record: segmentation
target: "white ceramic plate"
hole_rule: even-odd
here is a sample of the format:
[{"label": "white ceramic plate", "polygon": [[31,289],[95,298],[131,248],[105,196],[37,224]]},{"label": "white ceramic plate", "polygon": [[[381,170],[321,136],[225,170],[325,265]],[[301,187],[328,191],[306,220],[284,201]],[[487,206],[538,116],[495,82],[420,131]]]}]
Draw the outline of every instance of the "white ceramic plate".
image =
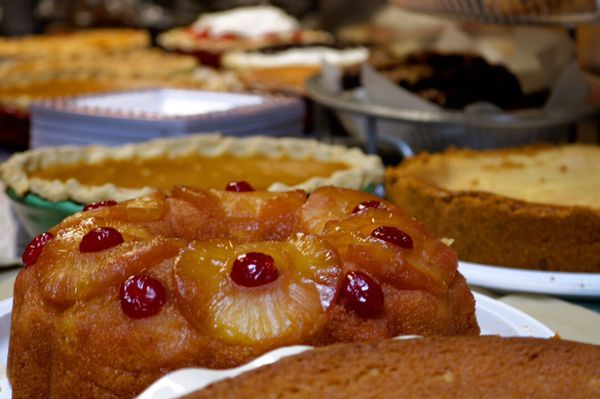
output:
[{"label": "white ceramic plate", "polygon": [[[39,109],[45,114],[50,112],[55,118],[62,119],[74,115],[161,121],[200,119],[213,120],[222,116],[226,116],[230,118],[242,118],[248,113],[253,113],[263,110],[270,110],[275,112],[273,116],[286,117],[277,112],[282,107],[295,110],[304,110],[296,106],[302,102],[295,98],[279,96],[263,96],[248,94],[217,92],[198,90],[170,89],[146,89],[139,90],[115,92],[103,94],[85,95],[69,98],[59,98],[49,101],[36,102],[32,107],[34,111]],[[78,121],[85,123],[85,118]]]},{"label": "white ceramic plate", "polygon": [[[183,369],[168,374],[156,382],[140,395],[137,399],[166,399],[175,398],[203,387],[213,382],[238,375],[245,371],[272,363],[284,357],[296,354],[312,348],[307,346],[291,346],[278,349],[268,353],[241,367],[225,370],[213,370],[198,368]],[[530,316],[508,305],[478,293],[474,293],[476,301],[476,312],[482,335],[521,336],[548,338],[554,336],[554,332],[544,325]],[[5,374],[7,359],[12,299],[0,302],[0,399],[11,399],[10,387]],[[407,336],[399,339],[415,338]]]},{"label": "white ceramic plate", "polygon": [[69,144],[74,145],[99,144],[116,145],[159,137],[169,137],[197,133],[218,131],[228,135],[245,136],[258,133],[276,136],[301,136],[305,111],[304,102],[298,98],[278,96],[261,96],[249,94],[214,92],[198,90],[158,89],[147,89],[55,99],[33,103],[30,108],[32,122],[31,137],[32,148]]},{"label": "white ceramic plate", "polygon": [[500,291],[539,293],[567,297],[590,298],[600,298],[600,273],[575,273],[526,270],[484,265],[460,261],[459,270],[466,278],[469,284]]}]

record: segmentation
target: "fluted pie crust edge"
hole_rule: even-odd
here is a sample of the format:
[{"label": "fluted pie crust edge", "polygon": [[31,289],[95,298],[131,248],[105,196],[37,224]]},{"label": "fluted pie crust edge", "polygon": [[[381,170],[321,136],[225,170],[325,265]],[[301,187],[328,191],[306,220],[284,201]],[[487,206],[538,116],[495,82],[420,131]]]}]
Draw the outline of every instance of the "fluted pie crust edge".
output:
[{"label": "fluted pie crust edge", "polygon": [[299,184],[292,186],[277,182],[270,185],[268,191],[285,191],[295,189],[300,189],[310,192],[321,186],[330,185],[356,189],[364,188],[370,184],[381,182],[384,174],[383,164],[378,156],[364,154],[360,149],[322,143],[315,140],[292,138],[276,138],[264,136],[255,136],[244,138],[228,137],[217,134],[205,134],[178,138],[158,139],[139,144],[128,144],[116,147],[97,146],[77,147],[70,146],[36,149],[17,154],[0,166],[0,178],[21,197],[30,191],[50,201],[70,200],[81,203],[87,203],[109,199],[121,201],[149,193],[155,189],[149,186],[137,189],[119,187],[112,183],[97,186],[85,185],[74,179],[70,179],[65,182],[57,180],[48,180],[30,176],[33,171],[53,166],[101,162],[108,159],[121,160],[137,157],[149,159],[164,156],[175,157],[196,154],[209,157],[216,157],[223,155],[242,157],[264,156],[275,160],[281,157],[292,159],[313,159],[328,162],[338,162],[346,164],[347,168],[334,172],[330,177],[313,177]]}]

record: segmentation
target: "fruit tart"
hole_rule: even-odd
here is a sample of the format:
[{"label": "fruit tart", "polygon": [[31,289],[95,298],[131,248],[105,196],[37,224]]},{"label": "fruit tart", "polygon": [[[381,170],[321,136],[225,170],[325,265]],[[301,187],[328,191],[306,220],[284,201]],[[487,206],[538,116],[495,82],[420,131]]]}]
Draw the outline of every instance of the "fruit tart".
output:
[{"label": "fruit tart", "polygon": [[128,398],[136,395],[164,373],[184,367],[226,368],[236,366],[277,347],[296,344],[321,345],[388,338],[403,334],[434,335],[478,334],[473,297],[457,267],[456,253],[395,206],[367,193],[334,187],[320,187],[309,196],[302,190],[283,192],[252,191],[239,181],[227,191],[176,186],[169,195],[158,192],[123,202],[94,203],[34,239],[22,255],[25,266],[16,280],[8,364],[8,374],[15,399],[30,397],[94,398]]},{"label": "fruit tart", "polygon": [[591,145],[570,145],[554,146],[539,145],[510,149],[480,151],[451,149],[441,154],[423,154],[405,161],[396,168],[389,169],[386,174],[386,191],[390,200],[424,223],[435,235],[455,239],[453,246],[462,260],[485,264],[530,269],[575,272],[600,272],[600,147]]},{"label": "fruit tart", "polygon": [[269,5],[241,7],[220,12],[202,14],[189,28],[176,28],[159,35],[158,42],[165,49],[195,56],[205,65],[216,67],[221,66],[221,56],[230,51],[241,51],[257,49],[267,46],[309,43],[328,43],[333,40],[327,32],[306,30],[302,29],[297,20],[280,9]]}]

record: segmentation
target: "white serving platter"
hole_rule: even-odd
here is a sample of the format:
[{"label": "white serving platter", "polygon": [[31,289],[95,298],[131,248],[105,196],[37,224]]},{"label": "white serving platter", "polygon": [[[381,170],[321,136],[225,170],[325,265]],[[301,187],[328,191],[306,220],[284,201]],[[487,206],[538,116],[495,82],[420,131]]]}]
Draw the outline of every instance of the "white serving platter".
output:
[{"label": "white serving platter", "polygon": [[[276,361],[286,356],[293,355],[313,348],[305,346],[290,346],[277,349],[262,356],[247,364],[234,369],[222,370],[213,370],[198,368],[183,369],[168,374],[157,381],[141,394],[137,399],[171,399],[199,389],[212,383],[220,380],[238,375],[244,372]],[[546,338],[554,337],[555,333],[546,326],[530,316],[508,305],[478,293],[474,293],[476,301],[476,313],[482,335],[518,336]],[[6,376],[6,371],[12,302],[12,298],[0,302],[0,399],[10,399],[12,395]],[[398,337],[402,339],[415,337]]]},{"label": "white serving platter", "polygon": [[194,119],[199,118],[214,118],[219,113],[226,113],[235,110],[237,115],[240,112],[255,112],[259,109],[287,106],[296,104],[298,100],[290,97],[264,96],[250,94],[215,92],[199,90],[169,89],[147,89],[91,95],[85,95],[76,97],[59,99],[35,104],[34,107],[61,111],[62,115],[73,114],[88,115],[150,120]]},{"label": "white serving platter", "polygon": [[526,292],[576,298],[600,298],[600,273],[573,273],[530,270],[484,265],[461,261],[459,261],[459,270],[465,277],[469,284],[503,292]]},{"label": "white serving platter", "polygon": [[215,92],[196,90],[166,89],[146,89],[55,99],[37,102],[30,107],[31,117],[31,148],[55,145],[83,145],[92,143],[114,145],[160,137],[168,137],[196,133],[220,131],[224,134],[243,136],[255,134],[278,136],[296,136],[303,133],[305,106],[301,99],[292,97]]}]

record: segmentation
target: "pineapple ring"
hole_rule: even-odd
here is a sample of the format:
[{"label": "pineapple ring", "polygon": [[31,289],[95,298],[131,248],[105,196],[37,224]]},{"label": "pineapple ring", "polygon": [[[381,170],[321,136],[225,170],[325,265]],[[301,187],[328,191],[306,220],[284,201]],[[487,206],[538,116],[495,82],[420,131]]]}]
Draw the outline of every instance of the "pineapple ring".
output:
[{"label": "pineapple ring", "polygon": [[[281,345],[306,340],[324,326],[327,320],[327,311],[335,300],[341,280],[341,271],[337,254],[321,239],[315,236],[300,234],[283,241],[256,242],[236,245],[227,240],[195,241],[183,252],[174,268],[177,291],[177,299],[188,320],[199,329],[211,336],[232,344],[251,345]],[[276,280],[258,287],[244,287],[233,282],[230,276],[232,265],[239,256],[251,252],[260,252],[272,257],[280,275]]]},{"label": "pineapple ring", "polygon": [[[58,305],[71,305],[77,301],[86,300],[106,292],[106,287],[120,282],[131,274],[145,270],[177,256],[184,244],[182,240],[174,238],[154,237],[145,227],[116,220],[109,221],[95,217],[83,218],[75,225],[73,220],[66,221],[71,225],[65,228],[53,230],[56,237],[47,244],[33,268],[40,282],[41,292],[44,298]],[[97,252],[82,253],[79,249],[82,238],[91,231],[100,227],[110,227],[122,233],[124,240],[122,244]]]}]

